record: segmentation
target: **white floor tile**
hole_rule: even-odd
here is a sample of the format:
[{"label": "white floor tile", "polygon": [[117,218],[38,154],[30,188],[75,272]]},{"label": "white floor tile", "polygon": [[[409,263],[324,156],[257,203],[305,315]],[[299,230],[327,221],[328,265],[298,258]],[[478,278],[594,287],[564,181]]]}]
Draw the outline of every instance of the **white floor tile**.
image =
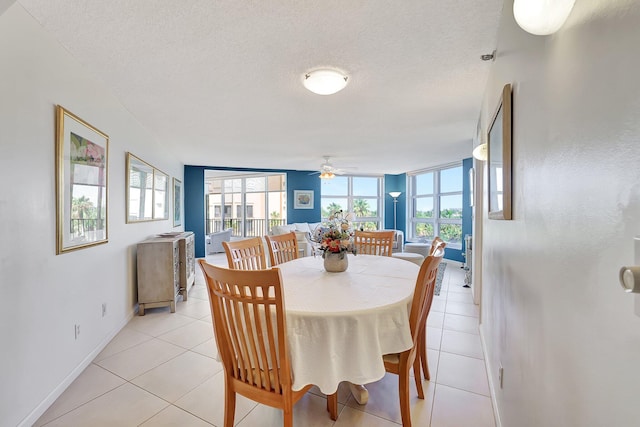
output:
[{"label": "white floor tile", "polygon": [[460,302],[469,304],[473,304],[473,297],[471,293],[472,292],[457,292],[453,291],[455,292],[449,292],[447,296],[447,301],[450,302]]},{"label": "white floor tile", "polygon": [[35,426],[40,426],[54,419],[59,417],[72,410],[122,385],[125,380],[94,364],[90,364],[79,376],[47,410],[36,423]]},{"label": "white floor tile", "polygon": [[445,329],[443,331],[441,347],[441,351],[446,352],[483,359],[483,352],[480,337],[479,335]]},{"label": "white floor tile", "polygon": [[340,413],[337,421],[334,426],[337,427],[398,427],[399,424],[370,414],[361,410],[348,407],[345,407]]},{"label": "white floor tile", "polygon": [[[210,315],[210,306],[208,300],[205,301],[194,297],[195,298],[190,298],[185,302],[180,302],[176,304],[176,310],[179,314],[197,319]],[[189,296],[191,296],[191,292],[200,292],[200,288],[192,287],[190,291]]]},{"label": "white floor tile", "polygon": [[129,383],[125,384],[83,405],[48,424],[47,427],[84,427],[88,426],[95,427],[131,426],[137,426],[166,407],[168,403],[157,397]]},{"label": "white floor tile", "polygon": [[458,427],[463,426],[486,427],[494,427],[495,423],[491,401],[488,397],[438,384],[437,383],[435,391],[433,412],[431,420],[431,427]]},{"label": "white floor tile", "polygon": [[468,316],[458,315],[450,313],[446,313],[444,317],[443,329],[447,329],[479,335],[479,323],[478,318]]},{"label": "white floor tile", "polygon": [[428,326],[441,329],[443,326],[444,317],[444,313],[435,311],[430,311],[427,318],[427,326]]},{"label": "white floor tile", "polygon": [[[174,405],[216,426],[222,426],[224,418],[224,373],[220,372],[210,378],[174,403]],[[242,396],[237,395],[236,402],[235,420],[236,422],[244,418],[257,404]]]},{"label": "white floor tile", "polygon": [[186,351],[185,349],[157,339],[154,339],[96,362],[95,363],[125,379],[130,380],[152,369]]},{"label": "white floor tile", "polygon": [[207,341],[213,339],[213,328],[211,324],[207,322],[198,320],[186,324],[161,335],[158,336],[159,339],[172,343],[186,349],[190,349]]},{"label": "white floor tile", "polygon": [[212,425],[200,419],[193,415],[174,406],[169,406],[142,424],[141,427],[211,427]]},{"label": "white floor tile", "polygon": [[[330,427],[334,425],[334,421],[330,417],[329,413],[326,409],[326,399],[311,393],[306,393],[294,406],[293,416],[294,426],[315,427]],[[283,424],[283,411],[265,405],[259,404],[245,417],[237,424],[237,427],[281,427]],[[344,405],[339,405],[338,410],[342,409]]]},{"label": "white floor tile", "polygon": [[145,334],[130,328],[125,327],[120,331],[98,355],[95,359],[97,361],[113,355],[121,351],[128,349],[153,338],[151,335]]},{"label": "white floor tile", "polygon": [[174,402],[181,397],[223,369],[221,364],[210,358],[193,352],[187,351],[159,366],[150,370],[138,377],[133,379],[131,382],[165,400],[169,402]]},{"label": "white floor tile", "polygon": [[214,337],[213,338],[197,346],[192,348],[191,351],[195,352],[214,359],[218,358],[218,351],[216,342]]},{"label": "white floor tile", "polygon": [[[347,406],[364,411],[377,417],[397,423],[401,423],[401,418],[399,401],[398,376],[394,374],[387,373],[382,379],[374,383],[367,384],[366,387],[369,393],[369,402],[365,405],[360,405],[352,398],[347,402]],[[410,398],[412,414],[412,420],[414,411],[418,420],[424,418],[428,421],[431,410],[432,397],[435,383],[423,380],[422,383],[425,396],[424,400],[418,398],[416,389],[413,377],[410,382]],[[423,425],[418,422],[414,422],[414,425]]]},{"label": "white floor tile", "polygon": [[127,327],[146,334],[156,337],[186,324],[196,321],[196,319],[186,316],[184,316],[177,312],[171,313],[168,307],[155,308],[147,309],[144,316],[134,316],[131,321],[127,324]]},{"label": "white floor tile", "polygon": [[447,301],[445,313],[449,313],[479,318],[479,306],[472,304],[463,303],[452,301]]},{"label": "white floor tile", "polygon": [[439,361],[437,377],[437,383],[472,392],[484,395],[489,397],[489,390],[484,361],[480,359],[448,353],[441,351]]},{"label": "white floor tile", "polygon": [[442,333],[442,329],[436,327],[426,326],[426,338],[427,348],[436,350],[440,350],[441,344]]}]

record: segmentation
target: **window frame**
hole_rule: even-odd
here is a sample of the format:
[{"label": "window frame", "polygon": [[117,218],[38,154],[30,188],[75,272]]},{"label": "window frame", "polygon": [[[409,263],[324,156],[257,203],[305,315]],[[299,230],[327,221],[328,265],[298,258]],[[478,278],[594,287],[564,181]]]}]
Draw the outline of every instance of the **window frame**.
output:
[{"label": "window frame", "polygon": [[[417,224],[432,224],[435,236],[441,235],[441,226],[448,224],[459,225],[462,230],[462,213],[464,205],[464,177],[461,176],[459,191],[441,191],[441,172],[449,169],[460,168],[462,174],[464,174],[463,163],[460,161],[408,173],[408,188],[409,214],[406,233],[408,242],[419,242],[424,239],[415,236],[414,231]],[[441,218],[441,198],[447,196],[459,196],[461,201],[460,208],[461,215],[460,218]],[[431,197],[433,201],[433,214],[431,218],[420,218],[415,216],[417,199]],[[417,176],[433,173],[433,182],[432,193],[417,194]],[[462,237],[460,242],[449,242],[447,247],[454,249],[462,249]]]},{"label": "window frame", "polygon": [[[355,200],[364,199],[372,201],[376,200],[376,216],[358,217],[353,221],[354,226],[363,223],[370,222],[376,224],[376,229],[380,230],[384,229],[384,177],[376,175],[340,175],[340,178],[347,178],[347,195],[338,195],[326,194],[321,188],[321,199],[320,203],[321,219],[324,222],[328,220],[328,217],[323,216],[323,199],[339,199],[346,200],[346,212],[354,212],[354,204]],[[354,195],[354,186],[353,181],[358,178],[373,178],[377,179],[376,192],[377,196],[358,196]]]}]

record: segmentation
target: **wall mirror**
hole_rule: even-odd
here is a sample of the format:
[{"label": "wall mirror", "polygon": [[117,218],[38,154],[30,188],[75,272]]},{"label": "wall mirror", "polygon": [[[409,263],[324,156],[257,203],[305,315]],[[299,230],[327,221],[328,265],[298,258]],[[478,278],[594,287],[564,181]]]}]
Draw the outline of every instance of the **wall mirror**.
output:
[{"label": "wall mirror", "polygon": [[488,215],[490,219],[508,220],[512,219],[512,95],[511,84],[504,86],[498,107],[490,123],[488,134],[488,157],[487,162],[488,166]]},{"label": "wall mirror", "polygon": [[126,159],[126,167],[127,171],[126,182],[126,199],[127,223],[157,220],[165,220],[169,218],[169,194],[168,190],[169,180],[169,176],[132,154],[127,152]]}]

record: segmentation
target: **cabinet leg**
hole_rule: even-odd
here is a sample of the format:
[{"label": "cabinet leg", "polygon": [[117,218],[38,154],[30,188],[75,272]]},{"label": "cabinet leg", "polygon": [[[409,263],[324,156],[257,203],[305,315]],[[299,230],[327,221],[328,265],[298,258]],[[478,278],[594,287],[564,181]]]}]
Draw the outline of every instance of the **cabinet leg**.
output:
[{"label": "cabinet leg", "polygon": [[175,313],[175,301],[171,301],[170,306],[170,311],[171,313]]},{"label": "cabinet leg", "polygon": [[144,305],[145,304],[141,303],[139,305],[139,314],[140,316],[144,316],[145,314],[145,310]]},{"label": "cabinet leg", "polygon": [[181,293],[184,301],[186,302],[188,298],[187,291],[188,286],[186,287],[181,289]]}]

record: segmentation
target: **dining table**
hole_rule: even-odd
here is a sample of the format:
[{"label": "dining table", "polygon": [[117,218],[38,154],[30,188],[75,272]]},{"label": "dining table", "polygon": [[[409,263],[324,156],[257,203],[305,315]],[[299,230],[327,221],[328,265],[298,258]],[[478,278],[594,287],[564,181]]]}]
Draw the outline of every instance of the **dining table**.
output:
[{"label": "dining table", "polygon": [[413,346],[409,322],[409,312],[419,268],[416,264],[392,257],[348,254],[348,270],[337,273],[325,271],[322,257],[303,257],[278,265],[282,279],[287,327],[287,333],[293,376],[293,390],[299,390],[310,384],[315,384],[325,395],[334,393],[342,381],[348,381],[355,399],[362,404],[367,403],[368,393],[363,385],[380,380],[385,374],[383,355],[405,351]]}]

